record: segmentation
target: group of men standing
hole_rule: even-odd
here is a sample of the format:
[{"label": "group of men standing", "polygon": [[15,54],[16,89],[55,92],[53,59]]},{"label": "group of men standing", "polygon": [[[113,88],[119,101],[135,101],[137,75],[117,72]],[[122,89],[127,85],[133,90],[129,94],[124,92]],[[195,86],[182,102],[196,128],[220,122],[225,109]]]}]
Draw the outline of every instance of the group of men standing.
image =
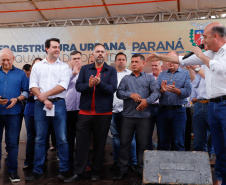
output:
[{"label": "group of men standing", "polygon": [[[35,95],[35,109],[34,113],[36,134],[35,143],[35,153],[32,173],[27,176],[26,180],[35,180],[43,177],[43,167],[46,153],[45,146],[49,124],[52,123],[55,132],[60,163],[60,171],[58,178],[66,182],[74,182],[80,179],[87,165],[91,139],[93,139],[93,152],[91,180],[95,181],[100,179],[105,144],[110,126],[112,121],[111,131],[115,140],[114,153],[114,160],[119,170],[113,180],[120,180],[126,176],[129,166],[137,163],[136,172],[142,176],[143,158],[143,151],[151,148],[151,138],[154,126],[154,115],[157,123],[158,139],[158,150],[184,150],[184,142],[186,122],[186,111],[184,106],[187,102],[186,98],[191,94],[191,83],[188,71],[178,65],[204,64],[207,66],[205,78],[207,82],[207,93],[210,98],[210,127],[217,158],[216,167],[223,178],[222,184],[225,184],[225,163],[226,159],[225,144],[225,104],[224,71],[226,65],[222,59],[225,53],[226,29],[218,23],[213,23],[204,30],[204,41],[210,50],[204,55],[199,48],[193,49],[195,55],[185,60],[181,59],[176,52],[170,52],[166,56],[153,53],[147,58],[153,62],[166,61],[169,70],[159,73],[148,74],[144,72],[145,58],[140,54],[134,54],[131,59],[131,66],[132,72],[126,69],[127,56],[123,53],[117,54],[115,59],[116,69],[105,63],[106,51],[103,45],[97,44],[94,48],[93,55],[95,62],[91,64],[82,66],[80,52],[72,52],[70,56],[71,68],[59,60],[60,48],[60,40],[55,38],[46,40],[45,45],[47,57],[33,66],[30,79],[29,88],[25,73],[12,65],[14,58],[13,53],[8,49],[3,49],[0,54],[1,63],[0,78],[1,82],[0,89],[0,102],[1,106],[0,115],[1,140],[4,126],[6,131],[6,146],[8,154],[7,164],[10,178],[13,183],[20,180],[17,174],[17,166],[20,102],[28,96],[29,90]],[[131,151],[134,135],[136,135],[136,151]],[[74,143],[76,133],[76,146],[74,154]],[[69,173],[73,168],[73,176]],[[16,134],[11,135],[12,131]]]},{"label": "group of men standing", "polygon": [[[12,95],[4,90],[10,87],[6,88],[2,87],[1,98],[1,122],[2,130],[5,125],[6,135],[13,126],[11,122],[6,126],[4,116],[13,117],[15,116],[2,111],[13,110],[20,106],[20,101],[27,98],[30,90],[35,97],[34,124],[36,134],[34,152],[34,159],[32,172],[26,178],[29,182],[43,177],[44,164],[46,155],[46,142],[49,124],[52,123],[55,133],[60,164],[58,177],[65,182],[73,182],[78,181],[85,170],[89,156],[89,150],[91,139],[93,139],[93,149],[92,172],[91,180],[99,180],[104,153],[105,144],[112,118],[112,110],[113,98],[117,88],[117,70],[105,63],[106,51],[103,45],[99,44],[95,46],[93,53],[95,62],[89,65],[81,66],[81,52],[72,52],[70,58],[71,68],[59,60],[60,48],[60,40],[55,38],[46,40],[45,45],[47,57],[33,66],[29,84],[24,72],[14,67],[13,64],[14,57],[12,52],[8,49],[2,49],[1,56],[2,74],[6,82],[8,76],[16,69],[22,74],[21,82],[18,82],[18,77],[13,79],[10,75],[10,80],[21,85],[12,85],[13,89],[9,90],[18,94]],[[125,100],[125,103],[123,115],[120,119],[124,128],[117,129],[126,137],[120,138],[120,144],[125,150],[124,152],[121,148],[117,162],[121,172],[127,173],[129,160],[128,155],[130,148],[131,141],[134,137],[136,131],[137,142],[138,169],[140,175],[142,172],[143,154],[144,150],[149,149],[150,143],[149,135],[150,133],[150,113],[147,108],[149,104],[154,102],[160,97],[160,93],[157,83],[153,77],[143,72],[143,68],[145,63],[145,58],[140,54],[132,56],[132,67],[133,73],[129,72],[128,82],[120,83],[118,97]],[[10,145],[8,136],[6,141],[8,156],[9,176],[12,182],[20,181],[17,171],[18,144],[19,126],[18,129],[14,129],[14,145],[16,146],[17,152],[10,151],[15,147]],[[119,64],[117,69],[128,72],[126,68],[126,55],[122,53],[116,56],[116,61],[121,59],[123,64]],[[76,123],[76,144],[74,162],[73,157],[75,133],[74,129]],[[69,170],[73,168],[73,176],[69,177]],[[5,62],[9,57],[11,63],[6,65]],[[12,103],[6,107],[5,105],[9,99]],[[20,107],[15,113],[19,118]],[[16,166],[10,171],[10,163]],[[136,164],[136,153],[134,155],[134,164]],[[20,125],[17,120],[12,123]],[[120,104],[122,113],[122,101]],[[131,125],[130,129],[126,128]],[[5,57],[5,53],[9,54]],[[134,80],[138,81],[134,84]]]},{"label": "group of men standing", "polygon": [[[151,61],[156,61],[161,60],[174,63],[179,64],[183,66],[192,65],[205,65],[205,73],[206,91],[209,102],[208,105],[208,114],[210,129],[211,137],[214,147],[214,151],[216,155],[215,170],[221,178],[222,182],[217,183],[224,185],[226,184],[226,103],[226,82],[225,84],[226,76],[226,28],[221,23],[215,22],[208,25],[204,30],[203,36],[204,38],[204,43],[208,49],[204,54],[199,47],[196,47],[191,50],[194,54],[194,55],[186,59],[181,56],[170,56],[162,55],[155,53],[151,53],[148,59]],[[196,70],[199,71],[200,69]]]}]

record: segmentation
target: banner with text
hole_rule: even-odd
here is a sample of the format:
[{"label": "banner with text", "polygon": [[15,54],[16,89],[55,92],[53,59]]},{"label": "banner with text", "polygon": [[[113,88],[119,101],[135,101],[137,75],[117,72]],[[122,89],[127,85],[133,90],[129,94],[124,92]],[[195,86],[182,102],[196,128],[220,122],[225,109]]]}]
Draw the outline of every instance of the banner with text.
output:
[{"label": "banner with text", "polygon": [[[83,53],[82,58],[84,64],[88,62],[89,55],[91,55],[95,44],[97,43],[101,43],[105,45],[108,55],[107,61],[110,63],[114,62],[115,55],[119,52],[124,52],[127,56],[129,62],[131,57],[135,53],[141,53],[147,56],[150,51],[152,52],[167,53],[168,51],[175,50],[182,54],[188,52],[193,46],[201,44],[203,42],[203,38],[202,34],[204,29],[209,23],[213,22],[213,20],[200,20],[196,21],[192,21],[149,23],[113,25],[84,26],[70,27],[54,27],[32,28],[8,28],[0,29],[0,50],[6,47],[11,49],[14,52],[15,58],[14,66],[21,68],[25,64],[31,64],[34,58],[39,57],[43,58],[46,56],[44,44],[46,39],[53,38],[59,38],[61,42],[61,50],[60,59],[65,62],[69,61],[70,52],[77,49]],[[214,20],[226,25],[226,19],[217,19],[219,20]]]}]

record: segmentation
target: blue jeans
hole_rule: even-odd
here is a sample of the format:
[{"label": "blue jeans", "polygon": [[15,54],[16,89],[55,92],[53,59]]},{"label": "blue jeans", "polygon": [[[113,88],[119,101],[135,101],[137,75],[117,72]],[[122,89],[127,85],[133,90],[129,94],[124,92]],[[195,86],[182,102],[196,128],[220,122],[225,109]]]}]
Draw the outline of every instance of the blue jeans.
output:
[{"label": "blue jeans", "polygon": [[210,102],[209,107],[209,114],[210,128],[212,139],[213,144],[215,153],[216,154],[215,171],[219,172],[221,176],[223,179],[222,185],[226,185],[226,100],[225,100],[218,103]]},{"label": "blue jeans", "polygon": [[[122,120],[122,113],[120,112],[118,113],[113,113],[110,128],[111,133],[113,136],[112,142],[113,146],[113,161],[115,162],[119,161],[118,160],[120,145],[120,127]],[[132,165],[137,164],[136,149],[136,144],[135,133],[133,139],[131,143],[130,154],[130,164]]]},{"label": "blue jeans", "polygon": [[[211,141],[210,140],[208,144],[208,141],[210,134],[209,120],[208,115],[208,111],[209,103],[204,104],[197,102],[194,106],[193,123],[194,141],[194,151],[205,151],[210,153],[214,153],[213,147],[211,143]],[[207,148],[207,144],[211,145]]]},{"label": "blue jeans", "polygon": [[69,169],[69,152],[66,131],[66,109],[65,102],[64,98],[52,103],[55,105],[55,116],[53,117],[47,117],[46,115],[46,111],[43,110],[44,105],[45,104],[41,102],[37,100],[36,99],[35,105],[35,109],[34,113],[35,121],[36,136],[35,141],[35,154],[33,171],[40,174],[43,173],[43,165],[45,160],[46,152],[46,140],[48,132],[48,128],[50,123],[50,120],[53,125],[56,137],[56,141],[59,155],[60,163],[60,171],[68,171]]},{"label": "blue jeans", "polygon": [[[2,143],[2,138],[4,126],[5,128],[5,135],[6,149],[8,153],[7,162],[8,172],[11,173],[16,172],[18,167],[18,163],[17,159],[18,155],[18,140],[20,129],[20,114],[15,114],[17,115],[0,115],[0,140]],[[1,148],[3,147],[0,147],[0,162],[1,160],[2,152]]]},{"label": "blue jeans", "polygon": [[158,117],[159,115],[158,131],[159,141],[159,145],[158,149],[161,150],[167,150],[184,151],[185,130],[186,122],[186,109],[183,107],[172,109],[168,109],[164,107],[160,107]]},{"label": "blue jeans", "polygon": [[34,116],[29,116],[25,115],[24,117],[25,119],[25,123],[27,132],[27,136],[26,151],[26,158],[24,162],[24,166],[29,165],[27,166],[31,166],[33,165],[34,157],[34,153],[35,139],[36,133],[35,133]]}]

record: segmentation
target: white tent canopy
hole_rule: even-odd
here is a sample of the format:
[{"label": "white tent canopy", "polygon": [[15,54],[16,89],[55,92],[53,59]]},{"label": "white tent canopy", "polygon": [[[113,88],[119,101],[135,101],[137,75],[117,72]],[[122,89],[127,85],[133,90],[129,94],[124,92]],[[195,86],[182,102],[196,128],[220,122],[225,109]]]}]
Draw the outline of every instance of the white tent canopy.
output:
[{"label": "white tent canopy", "polygon": [[166,21],[185,20],[192,19],[213,18],[214,15],[217,18],[224,18],[222,15],[226,13],[226,0],[153,0],[149,1],[145,0],[16,0],[1,0],[0,5],[0,27],[15,27],[38,26],[55,26],[78,25],[109,24],[126,23],[147,22]]}]

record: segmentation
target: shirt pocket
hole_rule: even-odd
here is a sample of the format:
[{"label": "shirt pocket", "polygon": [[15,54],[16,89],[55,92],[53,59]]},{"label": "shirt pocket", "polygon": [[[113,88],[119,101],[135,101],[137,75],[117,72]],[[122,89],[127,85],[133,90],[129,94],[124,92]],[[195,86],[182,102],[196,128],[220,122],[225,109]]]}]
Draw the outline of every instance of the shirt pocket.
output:
[{"label": "shirt pocket", "polygon": [[148,80],[143,80],[145,79],[137,81],[139,88],[143,89],[144,90],[150,89],[149,88],[149,84]]},{"label": "shirt pocket", "polygon": [[183,88],[185,84],[185,78],[181,77],[180,78],[179,80],[175,80],[175,87],[178,88]]}]

